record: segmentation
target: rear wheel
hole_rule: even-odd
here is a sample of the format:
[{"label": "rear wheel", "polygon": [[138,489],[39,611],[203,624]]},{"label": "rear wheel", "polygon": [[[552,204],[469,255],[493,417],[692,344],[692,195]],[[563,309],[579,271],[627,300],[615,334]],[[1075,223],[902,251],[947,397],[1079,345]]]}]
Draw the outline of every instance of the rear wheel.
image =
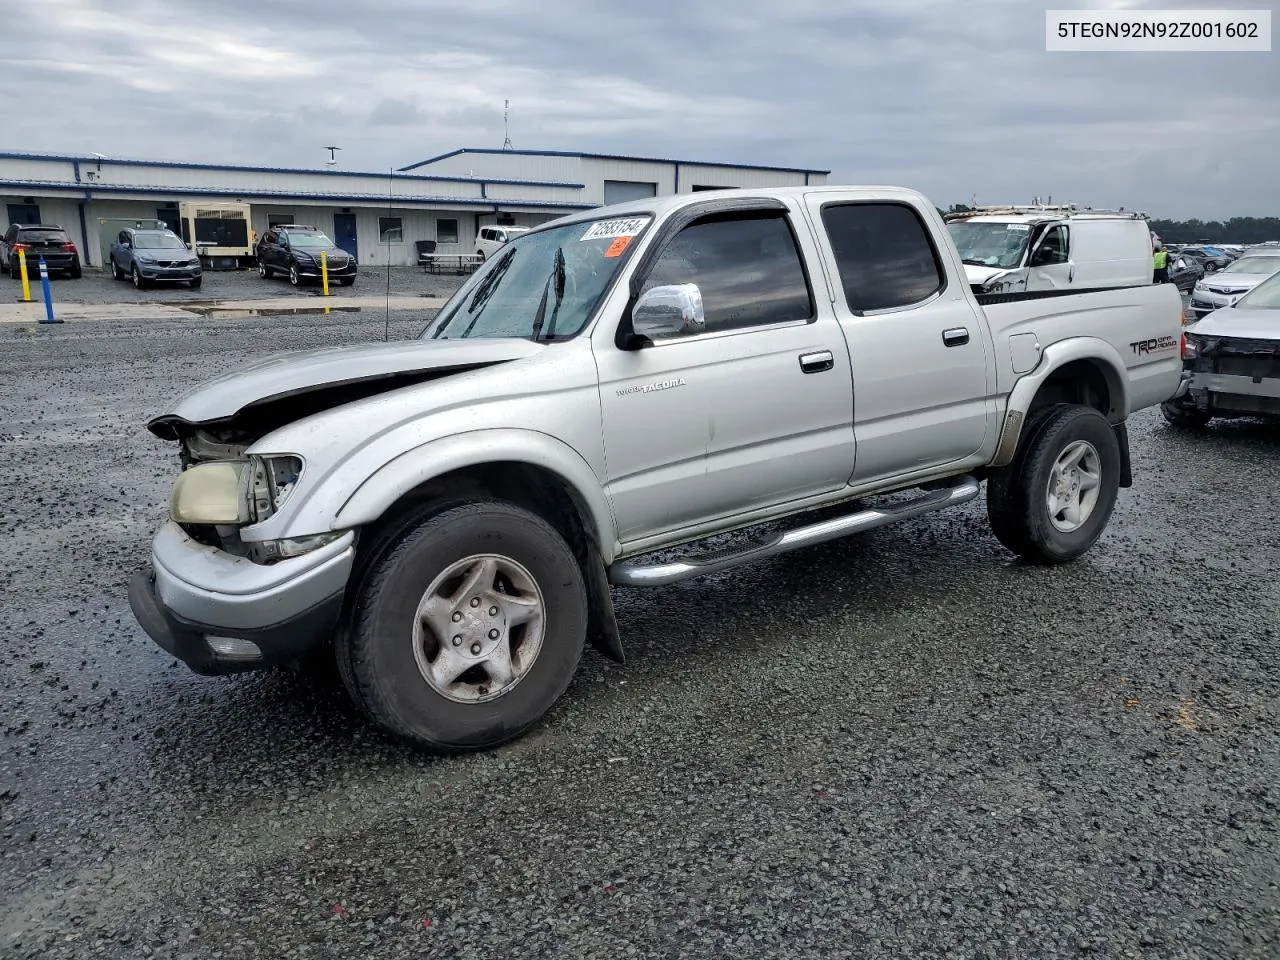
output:
[{"label": "rear wheel", "polygon": [[1212,418],[1211,414],[1201,411],[1195,407],[1182,404],[1175,401],[1166,401],[1161,404],[1161,412],[1168,423],[1176,427],[1192,429],[1203,429]]},{"label": "rear wheel", "polygon": [[1048,409],[1028,427],[1013,463],[989,479],[987,493],[988,515],[995,535],[1005,547],[1034,563],[1064,563],[1078,558],[1092,547],[1109,521],[1119,491],[1120,451],[1115,431],[1104,415],[1091,408],[1073,404],[1060,404]]},{"label": "rear wheel", "polygon": [[391,543],[368,568],[349,625],[338,642],[339,667],[354,696],[376,721],[395,734],[434,750],[455,751],[489,747],[516,738],[542,719],[568,687],[581,656],[587,627],[587,596],[581,570],[569,546],[552,526],[536,515],[503,501],[483,500],[445,506]]},{"label": "rear wheel", "polygon": [[78,263],[70,269],[69,273],[70,279],[81,279],[83,272],[81,267]]}]

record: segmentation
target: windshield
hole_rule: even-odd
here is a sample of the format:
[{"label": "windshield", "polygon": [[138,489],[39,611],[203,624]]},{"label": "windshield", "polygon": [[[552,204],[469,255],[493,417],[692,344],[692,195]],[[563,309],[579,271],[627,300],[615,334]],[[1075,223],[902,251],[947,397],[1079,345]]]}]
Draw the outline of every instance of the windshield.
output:
[{"label": "windshield", "polygon": [[1030,225],[1023,223],[961,221],[949,224],[949,230],[965,264],[1011,269],[1020,266],[1030,237]]},{"label": "windshield", "polygon": [[646,215],[580,222],[520,235],[503,245],[450,299],[437,319],[424,330],[421,338],[444,339],[515,337],[530,339],[564,339],[577,335],[591,318],[599,299],[652,218]]},{"label": "windshield", "polygon": [[1280,309],[1280,274],[1276,274],[1261,283],[1252,291],[1239,299],[1234,306],[1238,308],[1263,309]]},{"label": "windshield", "polygon": [[58,229],[31,229],[20,231],[16,242],[36,243],[47,242],[56,242],[61,243],[69,241],[65,231]]},{"label": "windshield", "polygon": [[304,233],[291,233],[287,235],[291,247],[333,247],[332,243],[326,235],[320,232],[308,232]]},{"label": "windshield", "polygon": [[133,245],[137,249],[159,249],[163,250],[174,249],[185,249],[185,246],[179,237],[171,233],[156,233],[136,232],[133,236],[134,241]]},{"label": "windshield", "polygon": [[1280,256],[1270,257],[1254,256],[1237,260],[1218,272],[1222,274],[1257,274],[1268,275],[1280,270]]}]

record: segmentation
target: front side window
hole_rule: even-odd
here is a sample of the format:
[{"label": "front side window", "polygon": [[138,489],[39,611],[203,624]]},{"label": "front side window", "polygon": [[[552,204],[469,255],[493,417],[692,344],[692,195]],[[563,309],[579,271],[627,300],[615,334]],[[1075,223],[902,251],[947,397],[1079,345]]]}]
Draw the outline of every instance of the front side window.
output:
[{"label": "front side window", "polygon": [[458,223],[457,219],[448,218],[436,220],[436,239],[438,243],[457,243],[459,240]]},{"label": "front side window", "polygon": [[772,324],[811,320],[816,314],[799,250],[785,215],[755,211],[745,214],[710,217],[683,228],[662,250],[644,284],[644,289],[675,284],[694,283],[699,287],[705,315],[705,333],[722,332]]},{"label": "front side window", "polygon": [[1068,246],[1069,238],[1068,229],[1062,225],[1057,225],[1048,230],[1034,256],[1034,265],[1041,266],[1045,265],[1064,264],[1068,262]]},{"label": "front side window", "polygon": [[1032,232],[1028,223],[982,222],[969,220],[954,222],[947,226],[964,264],[991,267],[1005,270],[1020,267]]},{"label": "front side window", "polygon": [[919,303],[941,290],[945,283],[945,274],[938,259],[926,227],[917,213],[909,205],[893,202],[831,204],[823,209],[822,218],[839,270],[846,301],[850,311],[862,312],[896,308]]},{"label": "front side window", "polygon": [[577,222],[515,237],[491,255],[442,308],[439,317],[422,332],[422,339],[448,339],[512,337],[540,340],[565,339],[577,335],[588,323],[607,288],[652,220],[646,215]]}]

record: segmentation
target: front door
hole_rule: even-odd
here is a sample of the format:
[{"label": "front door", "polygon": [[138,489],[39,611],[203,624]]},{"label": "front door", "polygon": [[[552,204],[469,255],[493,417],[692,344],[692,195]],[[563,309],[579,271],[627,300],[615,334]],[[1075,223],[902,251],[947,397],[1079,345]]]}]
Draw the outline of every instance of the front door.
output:
[{"label": "front door", "polygon": [[357,233],[356,214],[338,213],[334,215],[334,241],[337,246],[347,252],[353,259],[357,259]]},{"label": "front door", "polygon": [[815,262],[812,236],[803,227],[795,232],[785,209],[755,209],[693,221],[668,240],[642,281],[643,289],[690,282],[699,286],[705,313],[704,331],[665,338],[644,349],[624,350],[615,345],[611,328],[595,341],[604,431],[608,492],[624,543],[842,488],[853,466],[852,381],[845,342],[822,290],[822,276],[809,273],[803,264]]},{"label": "front door", "polygon": [[1069,226],[1062,224],[1050,226],[1033,245],[1029,255],[1029,263],[1027,291],[1036,291],[1064,289],[1070,286],[1074,278],[1074,264],[1071,257]]},{"label": "front door", "polygon": [[832,277],[832,300],[851,355],[854,389],[854,432],[857,438],[857,458],[852,483],[903,476],[970,459],[982,449],[988,430],[996,427],[994,348],[984,318],[966,294],[961,265],[948,266],[930,236],[924,210],[910,194],[896,200],[862,199],[856,190],[845,196],[825,192],[806,195],[809,211],[838,273]]}]

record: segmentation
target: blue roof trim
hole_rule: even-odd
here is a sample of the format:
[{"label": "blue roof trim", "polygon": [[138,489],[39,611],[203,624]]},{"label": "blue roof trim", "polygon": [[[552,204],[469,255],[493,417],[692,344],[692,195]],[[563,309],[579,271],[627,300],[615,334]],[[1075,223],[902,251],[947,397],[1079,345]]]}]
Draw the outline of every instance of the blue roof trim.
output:
[{"label": "blue roof trim", "polygon": [[[154,160],[99,158],[74,155],[36,154],[12,152],[0,152],[0,159],[80,163],[85,164],[112,164],[124,166],[258,173],[298,174],[393,179],[386,173],[380,172],[215,164]],[[530,180],[449,176],[416,175],[394,178],[417,181],[502,184],[580,189],[585,189],[585,184],[559,181]],[[397,174],[408,168],[397,169]]]},{"label": "blue roof trim", "polygon": [[[257,199],[322,201],[343,204],[370,204],[386,210],[388,197],[373,194],[351,195],[289,191],[243,190],[228,188],[190,188],[92,184],[55,181],[35,181],[0,179],[0,188],[11,188],[15,190],[64,190],[91,200],[95,196],[108,200],[114,195],[140,194],[161,196],[253,198]],[[527,207],[549,209],[582,210],[597,208],[601,204],[519,199],[397,196],[393,198],[393,208],[425,205],[448,206],[480,206],[494,208]]]},{"label": "blue roof trim", "polygon": [[410,170],[467,153],[491,155],[496,154],[512,154],[526,156],[598,159],[630,162],[644,162],[712,167],[731,169],[829,175],[831,170],[804,168],[794,168],[762,165],[644,157],[633,157],[606,154],[543,150],[520,150],[496,148],[462,148],[399,168],[401,172]]}]

